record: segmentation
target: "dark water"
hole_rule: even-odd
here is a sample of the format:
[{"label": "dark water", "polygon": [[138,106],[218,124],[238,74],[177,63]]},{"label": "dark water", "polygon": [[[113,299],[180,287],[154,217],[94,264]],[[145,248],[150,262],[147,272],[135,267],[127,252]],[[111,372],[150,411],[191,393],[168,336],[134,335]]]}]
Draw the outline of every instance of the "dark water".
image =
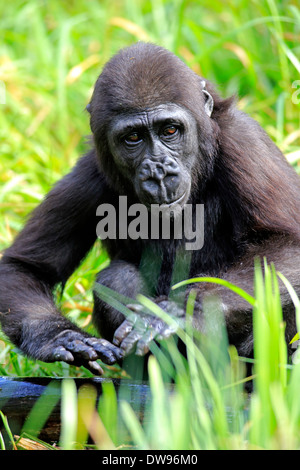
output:
[{"label": "dark water", "polygon": [[[149,417],[148,411],[151,401],[151,396],[149,383],[141,381],[132,381],[124,379],[106,379],[102,378],[80,379],[24,378],[1,377],[0,380],[0,410],[7,416],[10,429],[14,435],[19,435],[33,406],[42,395],[46,393],[46,400],[42,400],[39,404],[39,412],[41,417],[46,416],[47,420],[38,434],[38,438],[48,443],[54,443],[59,441],[60,431],[61,391],[62,380],[72,380],[75,382],[77,389],[85,385],[92,385],[97,392],[98,400],[103,392],[103,385],[109,382],[113,384],[115,389],[118,403],[122,400],[127,401],[136,413],[140,421],[144,423]],[[7,436],[1,419],[0,430],[4,436],[7,443]],[[87,388],[86,400],[89,398],[88,393],[89,388]],[[122,433],[126,435],[125,428]],[[36,429],[32,431],[36,434]]]}]

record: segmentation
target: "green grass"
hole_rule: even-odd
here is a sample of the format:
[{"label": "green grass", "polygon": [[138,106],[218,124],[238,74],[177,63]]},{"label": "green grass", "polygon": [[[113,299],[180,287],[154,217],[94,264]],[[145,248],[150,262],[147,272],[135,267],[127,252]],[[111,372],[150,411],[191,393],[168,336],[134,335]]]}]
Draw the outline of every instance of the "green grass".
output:
[{"label": "green grass", "polygon": [[[266,0],[260,2],[239,0],[229,2],[190,0],[83,1],[69,2],[28,0],[0,3],[0,94],[5,89],[5,104],[0,104],[0,249],[5,249],[21,229],[28,215],[57,180],[68,171],[87,147],[85,138],[90,132],[86,107],[93,85],[105,62],[120,48],[139,40],[150,40],[168,48],[180,56],[197,72],[216,83],[223,96],[237,94],[239,107],[256,118],[300,173],[300,105],[292,101],[293,83],[300,78],[300,9],[295,2]],[[192,332],[185,332],[189,355],[189,368],[171,345],[166,357],[159,356],[158,362],[164,364],[162,370],[154,360],[150,364],[150,378],[153,389],[153,428],[141,430],[128,406],[122,404],[122,413],[135,443],[142,447],[158,446],[156,426],[160,426],[162,438],[160,443],[168,448],[299,448],[300,415],[297,397],[299,367],[283,366],[284,347],[278,295],[277,297],[257,274],[256,293],[260,300],[254,307],[256,352],[255,372],[257,376],[254,394],[249,405],[241,390],[244,377],[243,365],[232,348],[227,354],[213,350],[209,342],[203,352],[191,340]],[[94,276],[109,261],[98,243],[70,280],[59,303],[72,320],[91,331],[92,287]],[[22,357],[3,337],[0,341],[0,371],[1,375],[34,376],[52,375],[60,377],[89,376],[88,371],[61,364],[45,364]],[[170,401],[164,396],[161,376],[175,376],[178,391]],[[118,368],[106,368],[107,375],[120,375]],[[275,277],[271,269],[267,283],[273,281],[276,292]],[[233,406],[230,421],[225,410]],[[62,437],[62,446],[69,447],[67,439]],[[220,331],[223,346],[227,342]],[[118,446],[117,437],[109,437]],[[169,432],[175,427],[180,433]],[[261,335],[268,339],[262,343]]]}]

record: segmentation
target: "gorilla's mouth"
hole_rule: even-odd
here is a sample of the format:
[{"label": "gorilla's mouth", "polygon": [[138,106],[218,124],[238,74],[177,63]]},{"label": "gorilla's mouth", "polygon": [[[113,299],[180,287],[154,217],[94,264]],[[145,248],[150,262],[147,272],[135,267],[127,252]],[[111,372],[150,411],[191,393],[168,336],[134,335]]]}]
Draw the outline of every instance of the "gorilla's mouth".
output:
[{"label": "gorilla's mouth", "polygon": [[187,191],[185,191],[180,197],[175,200],[174,200],[169,203],[165,203],[161,204],[161,207],[171,207],[178,204],[181,205],[186,201],[187,197]]},{"label": "gorilla's mouth", "polygon": [[149,200],[143,202],[149,211],[150,210],[152,206],[157,207],[158,205],[160,209],[163,210],[177,206],[183,207],[187,200],[189,196],[189,191],[185,190],[183,194],[177,198],[168,202],[164,200],[160,201],[154,200],[149,201]]}]

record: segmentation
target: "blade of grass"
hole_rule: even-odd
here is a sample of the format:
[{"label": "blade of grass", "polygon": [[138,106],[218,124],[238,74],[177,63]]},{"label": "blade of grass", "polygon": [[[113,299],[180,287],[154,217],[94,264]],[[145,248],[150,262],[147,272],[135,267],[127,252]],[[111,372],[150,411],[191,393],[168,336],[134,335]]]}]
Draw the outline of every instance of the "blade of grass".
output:
[{"label": "blade of grass", "polygon": [[5,444],[3,436],[0,430],[0,448],[1,450],[5,450]]},{"label": "blade of grass", "polygon": [[59,383],[54,380],[47,386],[45,390],[42,394],[38,399],[32,408],[21,431],[21,435],[26,434],[30,435],[31,438],[36,438],[46,422],[54,408],[57,404],[60,398],[60,387]]},{"label": "blade of grass", "polygon": [[[89,384],[81,386],[78,393],[78,428],[77,437],[81,435],[81,439],[86,437],[87,433],[89,434],[95,443],[98,450],[114,450],[115,446],[96,408],[97,394],[96,388]],[[86,442],[82,441],[78,444],[84,445]]]},{"label": "blade of grass", "polygon": [[74,380],[69,379],[65,379],[62,381],[61,402],[61,426],[60,443],[60,447],[66,450],[71,450],[75,448],[76,434],[78,418],[77,407],[77,393],[76,386]]},{"label": "blade of grass", "polygon": [[285,285],[287,289],[295,307],[295,309],[297,328],[298,332],[300,332],[300,301],[298,296],[295,290],[291,284],[282,273],[278,272],[276,273]]},{"label": "blade of grass", "polygon": [[98,411],[104,426],[108,434],[115,445],[117,441],[118,419],[118,412],[117,397],[115,388],[113,382],[104,382],[102,385],[102,394],[99,399],[98,406]]},{"label": "blade of grass", "polygon": [[255,303],[255,298],[242,289],[235,285],[225,280],[219,278],[211,277],[195,277],[197,278],[193,278],[186,280],[182,281],[172,286],[172,290],[173,290],[186,285],[195,283],[200,282],[204,282],[217,284],[228,288],[246,300],[249,304],[254,305]]},{"label": "blade of grass", "polygon": [[7,417],[5,416],[1,410],[0,411],[0,416],[2,420],[4,427],[7,433],[13,449],[16,450],[17,450],[17,448],[11,431],[9,426]]},{"label": "blade of grass", "polygon": [[120,404],[120,410],[125,424],[128,429],[133,441],[137,446],[139,450],[149,450],[147,439],[143,428],[142,428],[141,424],[135,414],[130,405],[127,402],[123,401]]}]

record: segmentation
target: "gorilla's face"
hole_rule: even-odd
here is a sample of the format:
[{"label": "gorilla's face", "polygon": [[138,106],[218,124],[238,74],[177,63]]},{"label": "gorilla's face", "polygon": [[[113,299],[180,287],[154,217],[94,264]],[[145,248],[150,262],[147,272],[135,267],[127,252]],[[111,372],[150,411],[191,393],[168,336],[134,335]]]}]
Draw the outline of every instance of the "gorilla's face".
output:
[{"label": "gorilla's face", "polygon": [[196,158],[199,152],[196,120],[188,110],[178,105],[172,104],[163,104],[147,110],[123,114],[113,119],[108,129],[108,140],[110,151],[115,163],[116,172],[120,172],[133,185],[140,202],[148,206],[155,204],[170,206],[177,204],[182,206],[187,202],[191,188],[191,175]]}]

